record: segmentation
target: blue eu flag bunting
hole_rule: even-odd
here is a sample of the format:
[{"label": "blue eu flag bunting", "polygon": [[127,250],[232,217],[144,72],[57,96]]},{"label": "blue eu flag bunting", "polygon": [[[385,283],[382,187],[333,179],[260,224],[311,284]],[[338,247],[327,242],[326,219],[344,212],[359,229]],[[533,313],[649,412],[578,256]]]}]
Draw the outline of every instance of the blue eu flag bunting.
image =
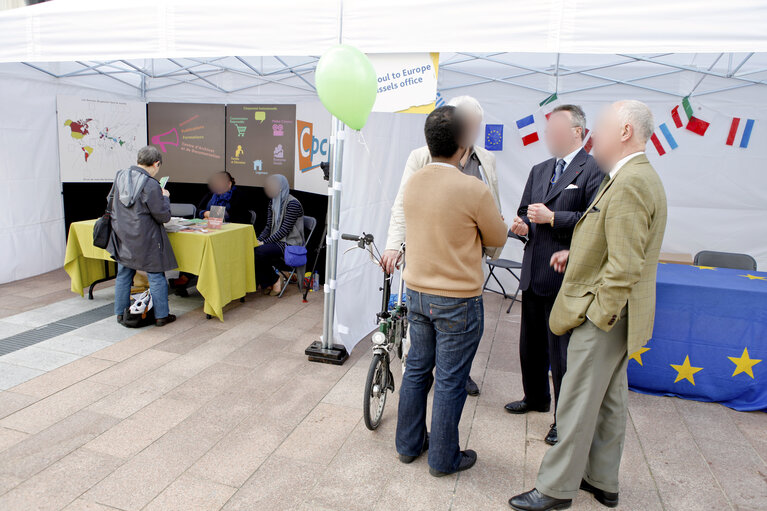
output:
[{"label": "blue eu flag bunting", "polygon": [[503,148],[503,124],[487,124],[485,132],[485,149],[492,151],[501,151]]}]

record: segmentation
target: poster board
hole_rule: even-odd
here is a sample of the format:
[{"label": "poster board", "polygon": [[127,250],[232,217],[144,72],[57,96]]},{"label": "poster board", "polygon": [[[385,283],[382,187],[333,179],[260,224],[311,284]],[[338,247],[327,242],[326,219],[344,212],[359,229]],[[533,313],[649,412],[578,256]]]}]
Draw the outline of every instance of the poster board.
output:
[{"label": "poster board", "polygon": [[292,189],[294,185],[296,140],[296,104],[278,104],[250,105],[235,104],[226,106],[226,152],[225,167],[235,178],[238,184],[263,187],[268,176],[274,174],[283,174],[287,179]]},{"label": "poster board", "polygon": [[330,152],[331,116],[319,101],[301,102],[296,105],[296,146],[294,188],[297,190],[326,195],[328,191],[328,183],[324,178],[320,163],[329,162]]},{"label": "poster board", "polygon": [[146,104],[142,102],[94,99],[69,96],[57,96],[57,120],[60,174],[62,182],[111,182],[119,169],[135,164],[137,151],[146,144]]},{"label": "poster board", "polygon": [[148,107],[148,120],[149,144],[156,146],[163,154],[162,175],[169,175],[172,182],[206,183],[212,174],[224,170],[225,132],[225,104],[164,103],[149,102]]}]

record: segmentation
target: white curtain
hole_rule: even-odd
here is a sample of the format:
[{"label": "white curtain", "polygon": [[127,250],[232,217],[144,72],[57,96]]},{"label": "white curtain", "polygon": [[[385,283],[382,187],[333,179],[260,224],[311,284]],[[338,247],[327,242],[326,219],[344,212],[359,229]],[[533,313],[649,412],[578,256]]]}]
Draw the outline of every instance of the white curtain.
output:
[{"label": "white curtain", "polygon": [[[343,165],[343,186],[339,229],[340,233],[360,234],[364,232],[374,235],[376,244],[381,252],[385,246],[391,206],[396,196],[406,160],[411,150],[424,143],[423,126],[425,115],[373,113],[360,134],[347,128]],[[340,341],[351,351],[355,344],[375,327],[375,314],[381,310],[381,287],[383,275],[381,269],[373,264],[366,252],[359,250],[344,252],[355,244],[341,239],[339,251],[336,298],[336,316],[335,327],[336,339]]]},{"label": "white curtain", "polygon": [[65,236],[63,206],[59,167],[56,108],[56,94],[87,94],[91,97],[100,98],[115,97],[116,94],[70,86],[66,80],[55,82],[36,71],[26,69],[20,64],[8,64],[0,67],[0,113],[0,154],[0,202],[3,208],[3,220],[0,225],[0,283],[22,279],[62,267],[65,253]]}]

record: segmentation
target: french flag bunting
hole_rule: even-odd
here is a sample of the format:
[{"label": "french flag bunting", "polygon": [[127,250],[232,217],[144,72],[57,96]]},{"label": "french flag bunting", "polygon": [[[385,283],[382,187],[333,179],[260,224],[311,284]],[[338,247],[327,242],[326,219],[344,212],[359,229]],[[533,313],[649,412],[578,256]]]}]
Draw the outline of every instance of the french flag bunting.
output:
[{"label": "french flag bunting", "polygon": [[523,146],[526,146],[536,142],[539,140],[539,136],[535,126],[535,118],[533,114],[527,116],[516,121],[516,125],[522,139]]},{"label": "french flag bunting", "polygon": [[740,148],[747,148],[749,143],[755,122],[753,119],[742,119],[737,117],[733,117],[731,124],[725,143],[730,146],[732,146],[739,140],[738,144]]},{"label": "french flag bunting", "polygon": [[658,128],[661,135],[660,138],[656,132],[652,134],[650,139],[660,157],[666,154],[667,150],[673,150],[679,147],[677,143],[666,123],[661,123]]}]

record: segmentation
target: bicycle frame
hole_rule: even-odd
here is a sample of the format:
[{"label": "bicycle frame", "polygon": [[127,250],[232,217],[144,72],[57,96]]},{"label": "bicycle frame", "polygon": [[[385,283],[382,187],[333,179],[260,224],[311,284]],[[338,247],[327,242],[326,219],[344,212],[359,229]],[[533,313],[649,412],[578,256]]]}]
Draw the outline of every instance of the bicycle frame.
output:
[{"label": "bicycle frame", "polygon": [[[382,287],[380,289],[382,293],[381,310],[376,315],[378,330],[372,335],[372,344],[373,356],[366,380],[364,406],[364,418],[367,429],[373,430],[377,428],[380,423],[386,401],[387,391],[395,391],[393,376],[390,369],[390,354],[393,349],[395,354],[404,361],[403,356],[403,340],[407,332],[407,308],[402,301],[405,283],[401,271],[398,277],[398,293],[396,304],[393,308],[388,307],[391,297],[391,286],[394,275],[384,271]],[[368,251],[372,260],[382,267],[380,253],[378,258],[372,251],[378,252],[372,235],[363,233],[362,236],[343,234],[342,239],[356,242],[357,246],[349,249],[359,248]],[[400,250],[400,258],[404,253],[404,243]],[[371,402],[378,403],[371,408]]]}]

